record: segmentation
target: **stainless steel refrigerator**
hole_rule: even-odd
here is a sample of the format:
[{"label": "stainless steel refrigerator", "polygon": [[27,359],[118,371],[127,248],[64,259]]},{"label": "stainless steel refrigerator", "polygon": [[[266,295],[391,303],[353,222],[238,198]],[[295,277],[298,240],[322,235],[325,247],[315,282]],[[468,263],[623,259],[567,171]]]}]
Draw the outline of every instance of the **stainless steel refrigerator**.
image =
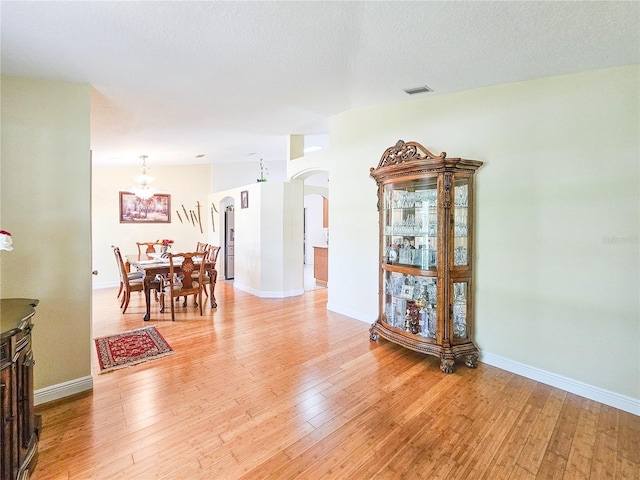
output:
[{"label": "stainless steel refrigerator", "polygon": [[234,210],[226,210],[225,213],[225,279],[229,280],[234,278]]}]

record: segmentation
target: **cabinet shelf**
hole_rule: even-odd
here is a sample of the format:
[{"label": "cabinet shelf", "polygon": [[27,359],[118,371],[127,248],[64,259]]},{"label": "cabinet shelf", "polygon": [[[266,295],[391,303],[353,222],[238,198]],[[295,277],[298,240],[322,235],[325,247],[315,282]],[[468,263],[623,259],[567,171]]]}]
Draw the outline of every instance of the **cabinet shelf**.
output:
[{"label": "cabinet shelf", "polygon": [[438,271],[434,268],[430,269],[426,269],[418,268],[414,266],[395,263],[396,264],[382,263],[381,268],[386,271],[391,272],[402,273],[411,275],[428,276],[436,276]]},{"label": "cabinet shelf", "polygon": [[379,238],[379,316],[370,329],[370,339],[375,342],[381,337],[410,349],[439,357],[441,361],[440,368],[444,373],[453,373],[456,358],[462,358],[471,369],[477,365],[478,351],[472,340],[473,310],[472,272],[474,177],[482,162],[458,158],[448,159],[445,153],[434,155],[417,142],[399,142],[385,150],[376,168],[371,168],[370,175],[377,182],[380,231]]}]

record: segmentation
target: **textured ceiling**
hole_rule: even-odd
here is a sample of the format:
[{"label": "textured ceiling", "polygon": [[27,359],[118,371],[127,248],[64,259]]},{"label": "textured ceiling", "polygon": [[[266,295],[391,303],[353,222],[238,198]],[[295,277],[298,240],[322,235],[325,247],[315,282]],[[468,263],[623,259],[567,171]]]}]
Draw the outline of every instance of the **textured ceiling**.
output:
[{"label": "textured ceiling", "polygon": [[[37,2],[1,1],[1,65],[3,74],[92,84],[91,144],[95,166],[138,164],[138,155],[149,154],[149,164],[247,161],[252,154],[267,160],[285,160],[288,134],[305,134],[308,143],[327,146],[328,118],[348,109],[415,99],[481,87],[600,68],[640,63],[640,2],[494,2],[488,1],[356,2],[300,1],[296,2],[130,1]],[[435,92],[410,97],[402,89],[428,84]]]}]

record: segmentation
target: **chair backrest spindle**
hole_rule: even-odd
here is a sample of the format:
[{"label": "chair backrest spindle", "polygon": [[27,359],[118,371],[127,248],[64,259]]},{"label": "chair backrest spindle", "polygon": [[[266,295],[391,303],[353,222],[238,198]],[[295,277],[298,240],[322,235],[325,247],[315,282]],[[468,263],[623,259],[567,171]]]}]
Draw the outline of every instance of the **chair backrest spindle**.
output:
[{"label": "chair backrest spindle", "polygon": [[138,255],[139,259],[142,254],[156,253],[156,251],[155,247],[161,245],[157,242],[136,242],[136,243],[138,250]]},{"label": "chair backrest spindle", "polygon": [[213,263],[215,269],[215,263],[216,265],[218,255],[221,247],[219,246],[210,245],[208,248],[207,253],[206,261],[212,263]]}]

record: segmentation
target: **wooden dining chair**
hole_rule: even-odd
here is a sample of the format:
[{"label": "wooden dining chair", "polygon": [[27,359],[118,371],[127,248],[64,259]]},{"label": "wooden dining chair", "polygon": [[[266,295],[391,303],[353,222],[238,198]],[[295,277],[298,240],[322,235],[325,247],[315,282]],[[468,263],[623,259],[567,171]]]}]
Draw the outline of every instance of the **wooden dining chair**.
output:
[{"label": "wooden dining chair", "polygon": [[[163,244],[156,242],[136,242],[138,250],[138,259],[140,260],[144,250],[144,255],[151,253],[156,253],[156,247]],[[154,300],[158,301],[157,291],[154,289]]]},{"label": "wooden dining chair", "polygon": [[203,289],[206,296],[208,299],[209,295],[206,286],[211,285],[212,279],[215,284],[217,275],[217,271],[215,267],[217,259],[221,246],[208,245],[207,250],[206,262],[214,264],[211,269],[211,276],[207,275],[204,275],[203,280]]},{"label": "wooden dining chair", "polygon": [[[142,279],[143,277],[143,273],[138,271],[134,272],[128,272],[125,265],[125,272],[130,280]],[[122,293],[124,286],[120,275],[120,283],[117,298],[119,298]],[[113,249],[118,248],[112,245],[111,248]],[[120,267],[118,264],[118,269],[119,271]]]},{"label": "wooden dining chair", "polygon": [[146,254],[151,253],[156,253],[156,246],[162,245],[156,242],[136,242],[136,243],[138,250],[138,256],[139,260],[143,252],[144,253]]},{"label": "wooden dining chair", "polygon": [[120,275],[120,279],[123,297],[120,307],[123,308],[122,314],[126,312],[132,292],[144,290],[144,285],[142,277],[134,278],[130,278],[126,271],[123,259],[119,248],[114,246],[113,248]]},{"label": "wooden dining chair", "polygon": [[[202,252],[206,253],[206,257],[205,258],[209,259],[209,250],[210,246],[206,243],[202,242],[197,242],[196,248],[196,252]],[[209,283],[209,279],[208,275],[205,275],[203,281],[204,279],[205,285]],[[205,287],[204,290],[205,294],[208,298],[208,293]],[[198,300],[194,298],[194,304],[196,304]],[[184,301],[186,304],[187,298],[187,297],[185,297]],[[194,275],[196,275],[195,272]]]},{"label": "wooden dining chair", "polygon": [[196,301],[194,306],[199,307],[200,315],[203,316],[202,301],[202,291],[205,263],[206,252],[187,252],[187,253],[168,254],[170,268],[169,275],[163,288],[160,295],[160,306],[163,311],[165,302],[165,296],[169,295],[169,302],[171,306],[171,313],[172,321],[175,321],[175,303],[174,298],[184,296],[185,300],[182,306],[187,308],[187,297],[193,294]]}]

